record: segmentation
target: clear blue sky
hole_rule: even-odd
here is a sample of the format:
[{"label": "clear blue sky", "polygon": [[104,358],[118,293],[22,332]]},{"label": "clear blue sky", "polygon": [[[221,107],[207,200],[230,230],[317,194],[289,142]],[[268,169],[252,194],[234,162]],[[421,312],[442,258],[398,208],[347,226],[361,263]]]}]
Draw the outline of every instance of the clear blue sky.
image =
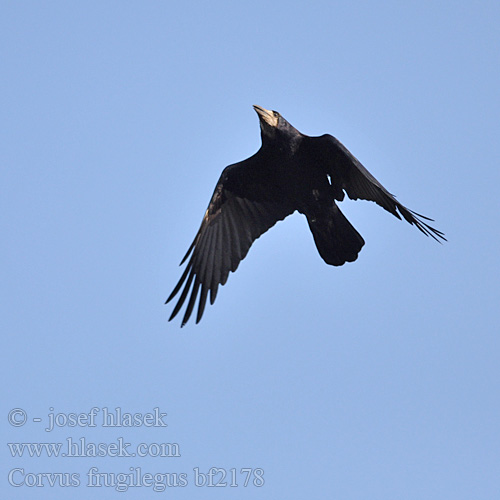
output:
[{"label": "clear blue sky", "polygon": [[[1,78],[0,185],[2,285],[2,445],[1,496],[10,500],[79,498],[266,499],[493,499],[500,493],[499,163],[500,5],[493,1],[293,2],[295,1],[2,2],[0,13]],[[327,266],[318,255],[304,218],[296,213],[259,239],[198,325],[167,321],[172,307],[162,305],[181,274],[179,262],[193,238],[222,168],[252,155],[261,143],[254,103],[280,111],[296,128],[309,135],[330,133],[338,137],[399,200],[417,212],[433,217],[450,241],[441,246],[372,203],[345,201],[341,208],[367,241],[357,262],[338,268]],[[69,438],[95,443],[178,443],[181,457],[99,457],[12,457],[6,443],[64,443]],[[48,414],[88,414],[93,407],[135,413],[166,412],[168,427],[62,427],[46,433]],[[87,473],[93,466],[103,473],[187,473],[188,485],[156,493],[151,486],[134,487],[121,494],[114,487],[87,488]],[[38,473],[79,473],[79,487],[14,487],[6,479],[13,469],[15,484]],[[194,468],[204,473],[214,466],[227,470],[226,488],[195,487]],[[244,487],[240,468],[264,469],[265,485]],[[26,425],[10,426],[6,414],[15,407],[26,411]],[[238,487],[231,487],[231,469],[236,469]]]}]

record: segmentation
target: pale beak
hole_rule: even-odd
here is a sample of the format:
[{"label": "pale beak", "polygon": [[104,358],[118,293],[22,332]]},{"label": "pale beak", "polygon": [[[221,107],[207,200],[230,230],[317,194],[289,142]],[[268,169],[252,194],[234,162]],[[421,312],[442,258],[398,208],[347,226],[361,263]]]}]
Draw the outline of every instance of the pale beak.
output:
[{"label": "pale beak", "polygon": [[253,105],[254,110],[257,112],[261,121],[272,127],[276,127],[278,124],[278,119],[274,114],[273,112],[262,107],[257,105]]}]

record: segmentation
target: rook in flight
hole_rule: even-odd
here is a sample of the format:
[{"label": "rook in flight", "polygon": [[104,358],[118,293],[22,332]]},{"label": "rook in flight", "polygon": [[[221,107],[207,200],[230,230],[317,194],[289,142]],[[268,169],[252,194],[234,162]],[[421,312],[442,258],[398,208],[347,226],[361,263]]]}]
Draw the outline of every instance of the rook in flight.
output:
[{"label": "rook in flight", "polygon": [[305,215],[320,255],[327,264],[338,266],[355,261],[364,243],[363,239],[338,208],[336,201],[343,201],[345,193],[352,200],[360,199],[373,201],[398,218],[402,218],[436,240],[445,240],[444,234],[426,223],[432,220],[410,210],[397,201],[335,137],[327,134],[317,137],[303,135],[277,112],[254,106],[260,121],[262,144],[258,152],[249,158],[224,168],[199,229],[181,264],[190,258],[179,281],[169,297],[167,303],[182,291],[169,320],[176,316],[189,296],[181,327],[185,325],[192,313],[199,293],[196,323],[201,320],[209,293],[211,305],[215,300],[219,285],[225,285],[230,271],[234,272],[254,241],[276,223],[296,211]]}]

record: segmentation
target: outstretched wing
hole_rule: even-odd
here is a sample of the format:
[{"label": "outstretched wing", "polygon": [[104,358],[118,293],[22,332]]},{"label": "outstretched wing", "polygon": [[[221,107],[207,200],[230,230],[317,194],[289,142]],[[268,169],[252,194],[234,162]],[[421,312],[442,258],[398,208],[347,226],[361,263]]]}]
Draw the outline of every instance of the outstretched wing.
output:
[{"label": "outstretched wing", "polygon": [[380,183],[350,152],[345,146],[333,136],[327,134],[320,137],[308,137],[311,147],[319,157],[319,161],[326,166],[327,173],[331,178],[331,182],[335,192],[336,199],[342,201],[345,191],[350,199],[356,200],[360,199],[373,201],[398,218],[403,217],[406,221],[415,226],[422,232],[438,241],[441,239],[447,241],[443,233],[424,222],[433,220],[407,208],[396,200],[395,196],[388,192]]},{"label": "outstretched wing", "polygon": [[188,321],[193,311],[198,294],[201,287],[196,323],[200,321],[204,311],[208,294],[210,291],[210,304],[214,303],[219,285],[225,285],[230,271],[234,272],[254,241],[277,222],[293,212],[294,208],[279,200],[274,199],[265,178],[260,177],[248,167],[253,165],[249,160],[227,167],[223,172],[218,182],[198,232],[182,261],[181,265],[190,257],[186,268],[179,281],[166,302],[172,300],[182,288],[182,292],[170,317],[169,322],[177,315],[189,294],[189,299],[182,322],[182,327]]}]

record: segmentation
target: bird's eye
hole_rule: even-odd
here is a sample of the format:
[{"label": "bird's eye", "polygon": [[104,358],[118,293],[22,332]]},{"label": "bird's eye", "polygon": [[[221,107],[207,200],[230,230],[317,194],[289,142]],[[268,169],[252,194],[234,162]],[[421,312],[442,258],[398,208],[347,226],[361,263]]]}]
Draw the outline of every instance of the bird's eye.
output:
[{"label": "bird's eye", "polygon": [[278,115],[280,114],[276,111],[273,111],[273,115],[276,117],[280,116]]}]

